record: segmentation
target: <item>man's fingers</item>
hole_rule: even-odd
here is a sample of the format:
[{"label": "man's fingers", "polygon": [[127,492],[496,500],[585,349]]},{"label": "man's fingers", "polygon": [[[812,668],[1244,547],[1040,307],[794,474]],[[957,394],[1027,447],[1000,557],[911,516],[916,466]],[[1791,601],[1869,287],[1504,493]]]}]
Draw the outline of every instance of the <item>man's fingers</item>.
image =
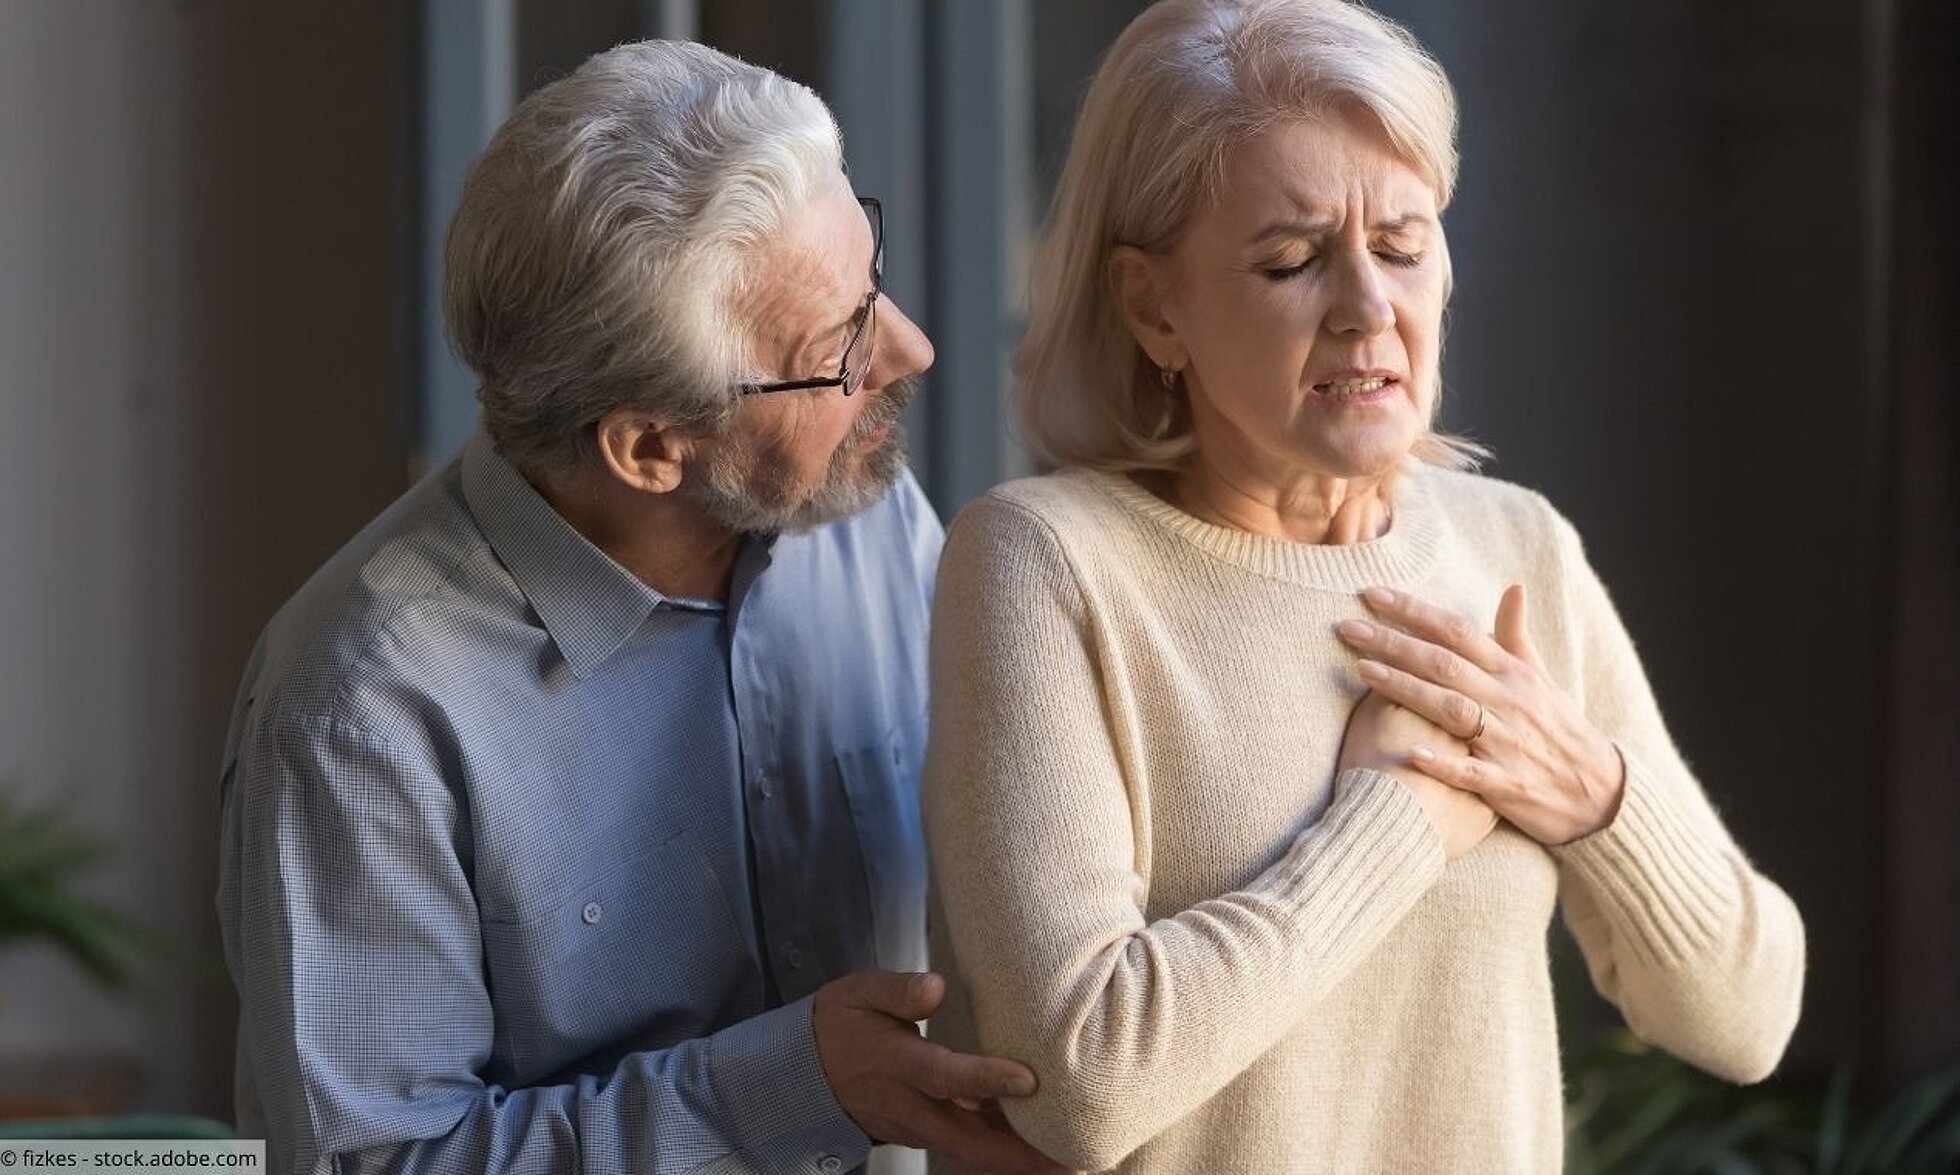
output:
[{"label": "man's fingers", "polygon": [[843,1001],[849,1007],[882,1013],[903,1021],[915,1021],[927,1018],[937,1009],[944,996],[945,988],[944,978],[933,972],[916,973],[865,971],[846,976],[837,981]]},{"label": "man's fingers", "polygon": [[1068,1169],[1052,1161],[1023,1141],[1004,1125],[1004,1118],[997,1125],[981,1114],[956,1108],[942,1102],[930,1102],[918,1107],[918,1126],[930,1149],[942,1151],[961,1164],[981,1171],[1003,1175],[1066,1175]]},{"label": "man's fingers", "polygon": [[939,1100],[964,1099],[977,1102],[1009,1097],[1027,1097],[1036,1091],[1036,1079],[1031,1070],[1016,1062],[1004,1059],[958,1053],[934,1042],[920,1040],[906,1045],[897,1076],[928,1096]]}]

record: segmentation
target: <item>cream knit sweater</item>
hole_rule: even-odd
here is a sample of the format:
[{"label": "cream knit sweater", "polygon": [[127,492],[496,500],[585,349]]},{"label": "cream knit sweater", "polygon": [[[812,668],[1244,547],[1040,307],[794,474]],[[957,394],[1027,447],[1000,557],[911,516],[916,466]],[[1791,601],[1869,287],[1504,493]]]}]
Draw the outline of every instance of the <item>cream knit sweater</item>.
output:
[{"label": "cream knit sweater", "polygon": [[[1545,933],[1558,904],[1583,947],[1593,980],[1641,1037],[1730,1080],[1757,1081],[1775,1067],[1798,1016],[1804,936],[1796,908],[1740,853],[1669,739],[1631,644],[1569,525],[1538,495],[1483,476],[1423,469],[1402,481],[1389,534],[1348,547],[1296,544],[1217,527],[1178,511],[1121,476],[1077,471],[1003,485],[965,511],[950,532],[935,593],[932,735],[922,798],[934,872],[933,958],[953,984],[930,1035],[950,1046],[1022,1059],[1039,1074],[1040,1092],[1005,1109],[1028,1142],[1073,1167],[1140,1172],[1520,1173],[1558,1171],[1562,1160],[1561,1086]],[[1450,863],[1414,797],[1387,775],[1334,771],[1345,723],[1361,691],[1333,624],[1364,613],[1356,594],[1370,583],[1397,587],[1487,621],[1510,580],[1528,585],[1533,639],[1549,669],[1624,752],[1629,780],[1615,823],[1577,844],[1546,850],[1503,822],[1476,850]]]}]

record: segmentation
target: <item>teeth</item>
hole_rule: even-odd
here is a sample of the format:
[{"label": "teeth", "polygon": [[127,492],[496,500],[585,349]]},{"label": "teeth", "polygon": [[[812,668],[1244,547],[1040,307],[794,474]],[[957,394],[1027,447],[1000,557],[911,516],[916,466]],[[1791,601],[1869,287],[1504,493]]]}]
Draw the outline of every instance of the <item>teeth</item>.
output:
[{"label": "teeth", "polygon": [[1345,396],[1375,391],[1385,387],[1389,381],[1385,376],[1357,380],[1338,380],[1316,385],[1317,389],[1331,395]]}]

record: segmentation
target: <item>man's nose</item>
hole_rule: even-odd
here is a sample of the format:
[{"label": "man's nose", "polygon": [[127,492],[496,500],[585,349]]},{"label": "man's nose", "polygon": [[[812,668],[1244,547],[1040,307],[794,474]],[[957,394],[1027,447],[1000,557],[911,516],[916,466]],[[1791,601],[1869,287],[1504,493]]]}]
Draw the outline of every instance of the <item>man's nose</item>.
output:
[{"label": "man's nose", "polygon": [[921,328],[887,296],[878,310],[875,350],[865,384],[872,390],[926,370],[932,365],[935,355],[933,346]]}]

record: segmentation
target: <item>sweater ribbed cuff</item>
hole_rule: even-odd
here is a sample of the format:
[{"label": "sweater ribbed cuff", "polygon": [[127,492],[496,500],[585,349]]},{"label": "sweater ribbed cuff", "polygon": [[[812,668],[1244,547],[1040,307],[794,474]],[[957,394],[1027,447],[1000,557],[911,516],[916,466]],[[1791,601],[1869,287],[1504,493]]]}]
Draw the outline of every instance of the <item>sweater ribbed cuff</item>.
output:
[{"label": "sweater ribbed cuff", "polygon": [[1707,829],[1660,787],[1643,765],[1622,750],[1626,771],[1625,789],[1618,814],[1608,827],[1550,851],[1560,863],[1596,894],[1604,912],[1645,958],[1657,962],[1677,962],[1709,947],[1727,923],[1741,895],[1729,849],[1718,829]]},{"label": "sweater ribbed cuff", "polygon": [[1351,768],[1338,776],[1334,800],[1320,821],[1299,838],[1286,859],[1285,890],[1305,931],[1298,939],[1309,948],[1308,963],[1330,976],[1343,975],[1360,961],[1440,877],[1446,860],[1440,837],[1416,798],[1395,778],[1369,769]]}]

